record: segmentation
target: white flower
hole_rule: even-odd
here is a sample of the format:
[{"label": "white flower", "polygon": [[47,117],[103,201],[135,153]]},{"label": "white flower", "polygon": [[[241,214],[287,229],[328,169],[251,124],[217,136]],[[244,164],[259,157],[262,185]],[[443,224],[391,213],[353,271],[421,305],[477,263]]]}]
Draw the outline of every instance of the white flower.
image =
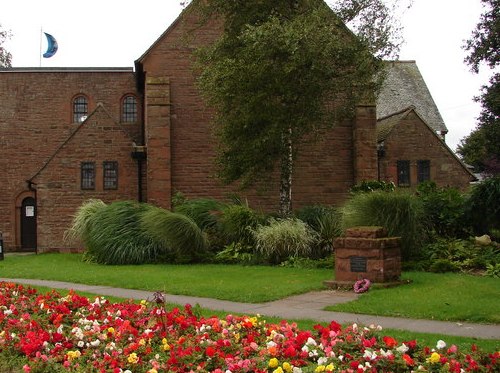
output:
[{"label": "white flower", "polygon": [[326,357],[320,357],[317,362],[318,365],[326,365],[326,364],[328,360]]},{"label": "white flower", "polygon": [[4,315],[11,315],[12,313],[13,312],[9,309],[10,310],[5,310],[4,313]]},{"label": "white flower", "polygon": [[311,345],[316,346],[317,344],[317,343],[313,338],[309,337],[307,340],[306,344],[309,345]]},{"label": "white flower", "polygon": [[302,369],[298,367],[293,367],[293,368],[292,372],[295,373],[302,373]]},{"label": "white flower", "polygon": [[94,347],[96,347],[100,345],[100,340],[96,339],[95,341],[90,342],[90,345]]},{"label": "white flower", "polygon": [[436,347],[438,349],[442,349],[446,347],[446,343],[442,340],[438,340]]},{"label": "white flower", "polygon": [[62,334],[63,328],[63,324],[61,324],[57,329],[57,333],[60,334]]},{"label": "white flower", "polygon": [[84,342],[80,340],[79,342],[78,340],[77,346],[81,348],[83,348],[85,344]]},{"label": "white flower", "polygon": [[409,346],[408,348],[403,342],[402,345],[396,348],[397,351],[401,353],[405,353],[409,350]]}]

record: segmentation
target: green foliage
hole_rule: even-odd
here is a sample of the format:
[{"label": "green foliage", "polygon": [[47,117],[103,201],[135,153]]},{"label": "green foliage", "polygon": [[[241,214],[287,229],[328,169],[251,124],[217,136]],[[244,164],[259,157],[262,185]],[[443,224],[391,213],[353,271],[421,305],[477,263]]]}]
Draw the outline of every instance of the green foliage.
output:
[{"label": "green foliage", "polygon": [[313,259],[301,257],[291,257],[280,264],[280,266],[285,267],[298,268],[309,269],[320,268],[329,269],[333,269],[335,265],[335,257],[332,255],[321,259]]},{"label": "green foliage", "polygon": [[315,233],[307,224],[300,220],[291,218],[287,219],[271,219],[269,225],[259,225],[254,232],[256,243],[256,251],[264,255],[271,264],[278,264],[290,257],[306,257],[311,251],[311,247],[316,243],[317,237]]},{"label": "green foliage", "polygon": [[[259,181],[265,183],[278,165],[281,178],[281,196],[290,195],[292,188],[288,180],[299,145],[323,128],[330,127],[334,123],[353,116],[357,103],[377,89],[383,74],[378,74],[383,67],[381,61],[373,57],[367,44],[356,38],[323,1],[298,0],[260,1],[231,1],[211,0],[206,2],[209,14],[219,15],[223,23],[224,33],[214,44],[198,51],[199,85],[209,105],[215,109],[215,131],[220,143],[217,161],[220,178],[228,184],[239,180],[243,187]],[[289,198],[281,198],[280,210],[285,213],[290,211]]]},{"label": "green foliage", "polygon": [[426,241],[425,213],[422,202],[415,195],[402,191],[391,193],[376,191],[371,193],[363,193],[357,194],[350,198],[342,208],[343,222],[343,227],[348,228],[358,226],[384,226],[388,231],[389,236],[394,236],[401,237],[402,251],[402,257],[405,261],[417,257],[422,243]]},{"label": "green foliage", "polygon": [[473,239],[463,240],[465,239],[449,239],[441,238],[423,247],[422,252],[422,257],[425,263],[422,267],[423,270],[429,270],[434,271],[433,267],[446,266],[440,262],[447,262],[455,271],[472,272],[485,271],[488,266],[500,262],[500,247],[493,244],[485,246],[476,245]]},{"label": "green foliage", "polygon": [[466,210],[467,217],[474,230],[476,235],[490,234],[490,235],[500,228],[500,174],[499,176],[488,178],[473,188],[467,201]]},{"label": "green foliage", "polygon": [[438,273],[455,272],[459,272],[459,267],[453,262],[447,259],[439,259],[435,261],[434,261],[429,268],[430,273],[431,272]]},{"label": "green foliage", "polygon": [[256,262],[256,259],[253,253],[253,247],[245,245],[240,242],[233,242],[225,246],[223,250],[218,252],[215,256],[215,261],[220,263],[231,264],[251,264]]},{"label": "green foliage", "polygon": [[341,222],[342,218],[341,213],[333,207],[320,205],[313,205],[311,206],[306,206],[296,211],[295,216],[309,225],[317,234],[318,239],[316,244],[314,245],[310,256],[317,259],[324,258],[330,255],[333,249],[333,240],[342,234]]},{"label": "green foliage", "polygon": [[216,226],[218,221],[218,216],[220,216],[222,210],[226,205],[214,199],[202,198],[201,199],[185,200],[179,204],[174,207],[175,212],[186,215],[194,221],[198,226],[202,230]]},{"label": "green foliage", "polygon": [[374,180],[367,180],[369,181],[364,181],[352,187],[350,191],[351,193],[368,192],[372,192],[377,190],[391,192],[395,191],[395,185],[393,182],[389,182]]},{"label": "green foliage", "polygon": [[70,228],[65,232],[65,239],[72,240],[80,240],[85,241],[90,233],[94,227],[94,217],[96,212],[102,208],[106,207],[106,204],[102,201],[98,199],[90,199],[82,204],[77,210],[73,218],[72,224]]},{"label": "green foliage", "polygon": [[83,237],[86,249],[86,255],[87,259],[102,264],[137,264],[148,263],[156,261],[159,255],[165,251],[165,247],[146,233],[140,223],[143,214],[151,207],[145,204],[141,204],[129,201],[122,201],[113,203],[97,210],[92,217],[92,227],[88,233]]},{"label": "green foliage", "polygon": [[167,248],[168,252],[173,259],[169,260],[175,263],[186,262],[193,262],[200,258],[206,249],[207,243],[201,230],[192,219],[182,214],[171,212],[167,210],[152,206],[143,212],[140,218],[141,229],[156,242],[160,242],[163,247]]},{"label": "green foliage", "polygon": [[498,263],[491,263],[486,265],[486,270],[485,275],[489,277],[493,277],[500,278],[500,262],[496,262]]},{"label": "green foliage", "polygon": [[254,210],[247,206],[243,205],[232,204],[223,209],[219,221],[219,229],[226,242],[236,242],[240,243],[244,246],[254,246],[254,241],[253,230],[258,226],[256,225],[263,223],[263,217],[258,215]]},{"label": "green foliage", "polygon": [[466,200],[463,194],[458,190],[454,188],[440,188],[433,182],[425,182],[420,184],[417,189],[419,197],[422,201],[424,206],[425,214],[429,229],[435,234],[446,237],[468,237],[470,232],[465,217],[465,206]]}]

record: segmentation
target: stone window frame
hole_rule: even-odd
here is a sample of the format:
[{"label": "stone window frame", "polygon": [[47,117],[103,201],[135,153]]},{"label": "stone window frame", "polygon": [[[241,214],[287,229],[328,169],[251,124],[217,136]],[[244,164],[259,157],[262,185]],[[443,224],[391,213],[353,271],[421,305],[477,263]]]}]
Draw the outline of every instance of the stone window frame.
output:
[{"label": "stone window frame", "polygon": [[410,168],[410,161],[408,160],[398,160],[397,163],[397,183],[398,187],[410,187],[411,185]]},{"label": "stone window frame", "polygon": [[89,101],[88,97],[82,94],[79,94],[72,98],[72,119],[73,123],[81,124],[87,117],[89,112]]},{"label": "stone window frame", "polygon": [[431,175],[430,168],[431,167],[430,160],[418,160],[417,163],[417,182],[419,183],[432,180],[431,179]]},{"label": "stone window frame", "polygon": [[96,166],[95,162],[91,161],[83,161],[80,165],[80,170],[81,176],[80,185],[82,190],[95,190],[96,180]]},{"label": "stone window frame", "polygon": [[118,189],[118,161],[103,161],[103,190],[114,190]]},{"label": "stone window frame", "polygon": [[136,123],[138,119],[138,100],[136,95],[132,94],[127,94],[122,98],[121,103],[121,113],[120,117],[122,123]]}]

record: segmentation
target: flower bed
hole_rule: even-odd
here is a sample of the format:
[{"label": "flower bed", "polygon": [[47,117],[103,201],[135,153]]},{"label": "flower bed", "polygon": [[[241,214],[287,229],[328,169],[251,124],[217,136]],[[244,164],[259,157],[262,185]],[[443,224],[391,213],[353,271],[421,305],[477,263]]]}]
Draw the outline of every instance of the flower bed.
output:
[{"label": "flower bed", "polygon": [[379,338],[374,335],[375,327],[367,328],[354,325],[343,329],[336,322],[315,326],[314,331],[299,330],[295,325],[284,321],[279,324],[267,324],[258,317],[239,317],[228,315],[224,320],[216,317],[204,318],[196,316],[188,304],[183,311],[177,308],[170,311],[164,310],[164,298],[158,292],[151,302],[142,301],[140,305],[128,302],[112,304],[103,298],[98,298],[93,302],[72,292],[64,297],[54,291],[41,295],[35,290],[10,283],[0,283],[0,352],[26,357],[25,372],[150,372],[213,372],[217,373],[250,372],[298,373],[303,372],[372,372],[443,371],[459,372],[468,371],[500,372],[500,352],[489,354],[473,349],[467,353],[459,351],[456,346],[448,346],[440,340],[434,348],[420,346],[414,341],[400,342],[389,336]]}]

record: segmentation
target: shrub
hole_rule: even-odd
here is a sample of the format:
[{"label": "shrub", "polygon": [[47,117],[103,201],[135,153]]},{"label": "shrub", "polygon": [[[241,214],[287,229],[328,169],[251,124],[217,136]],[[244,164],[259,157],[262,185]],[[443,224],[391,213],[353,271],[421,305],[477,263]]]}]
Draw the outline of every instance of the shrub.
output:
[{"label": "shrub", "polygon": [[173,212],[156,207],[151,206],[143,212],[140,218],[141,229],[154,240],[162,244],[168,251],[172,259],[170,261],[177,263],[191,262],[201,258],[207,247],[207,243],[201,230],[194,221],[185,215]]},{"label": "shrub", "polygon": [[438,273],[455,272],[459,271],[459,269],[457,265],[451,261],[447,259],[438,259],[432,263],[429,269],[430,272]]},{"label": "shrub", "polygon": [[402,256],[404,260],[409,260],[416,257],[426,237],[426,231],[423,222],[425,221],[424,210],[422,203],[416,196],[406,192],[399,192],[389,193],[378,191],[370,193],[365,193],[357,194],[350,198],[342,208],[342,222],[343,228],[348,228],[358,226],[382,226],[386,228],[390,236],[394,236],[401,237]]},{"label": "shrub", "polygon": [[165,251],[165,247],[146,233],[140,223],[142,214],[151,206],[129,201],[122,201],[113,203],[97,210],[92,217],[92,225],[90,230],[84,238],[86,250],[85,254],[86,258],[101,264],[138,264],[155,262],[160,254]]},{"label": "shrub", "polygon": [[429,225],[429,229],[436,235],[450,237],[460,237],[464,238],[469,236],[470,230],[468,226],[464,215],[465,211],[465,197],[460,191],[454,188],[440,188],[433,182],[423,182],[418,187],[418,194],[423,203],[426,218]]},{"label": "shrub", "polygon": [[226,264],[237,264],[235,263],[244,264],[252,264],[256,262],[256,259],[253,252],[253,247],[245,245],[240,242],[232,242],[224,247],[222,250],[215,255],[215,261]]},{"label": "shrub", "polygon": [[500,229],[500,175],[485,180],[473,188],[467,201],[466,212],[470,223],[474,229],[475,234],[478,235],[488,234],[493,235],[496,231]]},{"label": "shrub", "polygon": [[257,226],[258,224],[263,223],[263,218],[248,206],[235,204],[231,204],[223,209],[219,221],[219,229],[222,236],[227,244],[234,242],[238,242],[245,246],[254,246],[254,241],[253,231]]},{"label": "shrub", "polygon": [[73,218],[72,224],[70,228],[65,232],[65,239],[72,241],[73,240],[80,240],[84,242],[90,231],[91,231],[94,224],[94,217],[96,212],[102,208],[106,207],[106,205],[102,200],[96,199],[90,199],[82,204],[77,210]]},{"label": "shrub", "polygon": [[366,181],[362,181],[351,188],[350,192],[353,193],[380,191],[384,191],[391,192],[395,191],[395,184],[392,182],[388,182],[376,180],[370,180]]},{"label": "shrub", "polygon": [[174,212],[176,212],[187,216],[193,220],[198,226],[202,230],[216,226],[218,221],[218,217],[221,213],[222,209],[227,205],[214,199],[202,198],[203,199],[187,200],[174,207]]},{"label": "shrub", "polygon": [[318,205],[314,205],[304,207],[296,211],[295,216],[306,223],[317,233],[318,237],[317,244],[312,248],[311,257],[317,259],[324,258],[332,254],[333,250],[333,240],[342,234],[341,219],[341,215],[338,210],[330,206]]},{"label": "shrub", "polygon": [[278,264],[290,257],[305,257],[310,253],[312,245],[316,243],[317,237],[314,231],[304,222],[298,219],[271,219],[268,226],[259,225],[254,232],[256,243],[256,250],[267,258],[270,263],[274,264]]},{"label": "shrub", "polygon": [[493,244],[485,246],[476,245],[473,239],[452,239],[440,238],[433,242],[423,247],[422,256],[426,262],[430,263],[445,260],[451,263],[458,270],[465,272],[474,272],[487,270],[489,264],[500,263],[500,248]]}]

